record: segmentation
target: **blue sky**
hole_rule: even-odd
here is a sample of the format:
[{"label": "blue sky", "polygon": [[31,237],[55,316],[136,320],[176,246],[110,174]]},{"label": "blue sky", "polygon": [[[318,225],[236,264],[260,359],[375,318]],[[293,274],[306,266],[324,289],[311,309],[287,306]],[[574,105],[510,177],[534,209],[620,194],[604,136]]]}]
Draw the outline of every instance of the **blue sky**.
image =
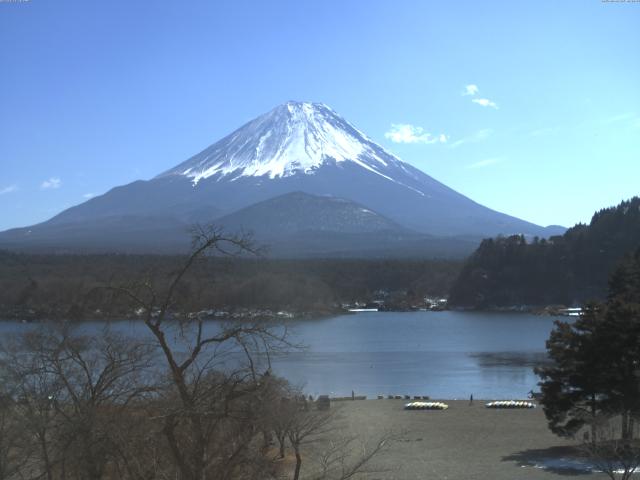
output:
[{"label": "blue sky", "polygon": [[270,1],[72,1],[0,1],[0,229],[37,223],[89,197],[137,179],[148,179],[188,158],[254,117],[290,99],[326,103],[390,151],[479,203],[542,225],[587,222],[594,211],[640,193],[640,3],[592,0],[516,2],[496,1]]}]

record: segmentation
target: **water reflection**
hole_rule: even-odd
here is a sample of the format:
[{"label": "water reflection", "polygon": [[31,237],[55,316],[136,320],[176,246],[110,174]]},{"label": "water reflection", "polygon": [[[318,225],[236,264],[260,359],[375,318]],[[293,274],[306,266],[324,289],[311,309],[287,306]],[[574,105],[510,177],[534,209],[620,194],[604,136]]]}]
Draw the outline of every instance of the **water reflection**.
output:
[{"label": "water reflection", "polygon": [[477,352],[468,354],[476,360],[480,368],[503,367],[523,367],[534,368],[549,363],[549,359],[545,352]]}]

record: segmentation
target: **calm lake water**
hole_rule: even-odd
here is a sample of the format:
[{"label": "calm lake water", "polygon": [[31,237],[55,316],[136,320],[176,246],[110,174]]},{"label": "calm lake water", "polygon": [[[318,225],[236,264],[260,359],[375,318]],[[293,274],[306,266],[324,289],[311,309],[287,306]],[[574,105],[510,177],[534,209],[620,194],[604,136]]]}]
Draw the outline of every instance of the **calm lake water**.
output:
[{"label": "calm lake water", "polygon": [[553,318],[525,314],[447,311],[443,312],[366,312],[330,318],[318,321],[297,323],[295,335],[310,347],[308,351],[292,354],[275,362],[274,369],[293,381],[307,384],[305,390],[313,394],[328,393],[335,395],[350,395],[352,391],[370,396],[381,394],[429,395],[434,398],[467,398],[472,394],[477,398],[524,398],[530,389],[536,390],[537,379],[532,370],[535,365],[545,360],[545,342],[553,326]]},{"label": "calm lake water", "polygon": [[[273,363],[274,372],[287,378],[295,384],[303,385],[306,392],[314,395],[327,394],[334,396],[349,396],[353,390],[356,394],[372,396],[383,394],[429,395],[433,398],[467,398],[472,394],[479,399],[524,398],[529,390],[536,389],[537,378],[531,369],[545,359],[545,342],[553,326],[553,318],[526,314],[446,311],[442,312],[365,312],[316,320],[291,322],[294,340],[306,345],[307,349],[276,358]],[[140,322],[112,322],[119,330],[134,335],[148,335]],[[38,324],[22,324],[15,322],[0,322],[0,335],[33,327]],[[84,328],[97,331],[104,325],[99,322],[89,322]]]}]

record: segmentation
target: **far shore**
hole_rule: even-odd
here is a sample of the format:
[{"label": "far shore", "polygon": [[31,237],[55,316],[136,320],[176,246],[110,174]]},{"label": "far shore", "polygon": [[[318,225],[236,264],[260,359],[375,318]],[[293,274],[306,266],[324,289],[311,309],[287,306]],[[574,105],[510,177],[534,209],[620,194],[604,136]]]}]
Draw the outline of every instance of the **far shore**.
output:
[{"label": "far shore", "polygon": [[[438,312],[443,311],[529,314],[544,316],[577,316],[580,309],[554,305],[540,306],[517,305],[511,306],[478,308],[474,307],[424,308],[386,308],[382,309],[366,308],[350,308],[346,309],[333,307],[320,308],[305,311],[285,310],[278,310],[238,307],[234,308],[212,309],[201,312],[177,312],[176,316],[191,318],[201,317],[207,320],[235,320],[251,318],[269,318],[281,320],[314,320],[339,315],[351,315],[363,312],[400,313],[421,311],[426,312]],[[80,322],[126,320],[141,320],[144,316],[139,312],[127,312],[109,313],[98,310],[84,313],[80,315],[62,310],[43,311],[26,308],[9,307],[5,305],[0,305],[0,321],[37,322],[66,320]]]}]

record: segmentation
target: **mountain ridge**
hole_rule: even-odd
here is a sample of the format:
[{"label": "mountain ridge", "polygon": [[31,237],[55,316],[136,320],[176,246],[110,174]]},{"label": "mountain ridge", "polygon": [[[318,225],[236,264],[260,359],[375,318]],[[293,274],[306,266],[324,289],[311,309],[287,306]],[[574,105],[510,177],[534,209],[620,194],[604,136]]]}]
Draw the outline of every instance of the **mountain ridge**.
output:
[{"label": "mountain ridge", "polygon": [[[89,240],[86,228],[101,229],[100,219],[109,219],[114,230],[104,232],[100,242],[108,249],[108,236],[114,237],[114,250],[121,249],[131,231],[140,231],[135,225],[128,226],[125,222],[141,218],[159,231],[164,230],[162,219],[174,226],[175,236],[186,234],[177,231],[179,225],[212,222],[252,205],[293,192],[303,192],[310,195],[342,198],[360,205],[409,230],[433,236],[482,238],[488,236],[518,234],[546,236],[552,233],[543,227],[487,208],[450,188],[388,152],[324,104],[303,102],[287,102],[252,120],[185,161],[153,178],[115,187],[108,192],[64,211],[40,225],[0,232],[0,245],[22,243],[25,248],[52,244],[47,235],[53,227],[68,232],[69,240],[66,244],[76,244],[83,235]],[[65,248],[65,238],[56,236],[59,248]]]}]

